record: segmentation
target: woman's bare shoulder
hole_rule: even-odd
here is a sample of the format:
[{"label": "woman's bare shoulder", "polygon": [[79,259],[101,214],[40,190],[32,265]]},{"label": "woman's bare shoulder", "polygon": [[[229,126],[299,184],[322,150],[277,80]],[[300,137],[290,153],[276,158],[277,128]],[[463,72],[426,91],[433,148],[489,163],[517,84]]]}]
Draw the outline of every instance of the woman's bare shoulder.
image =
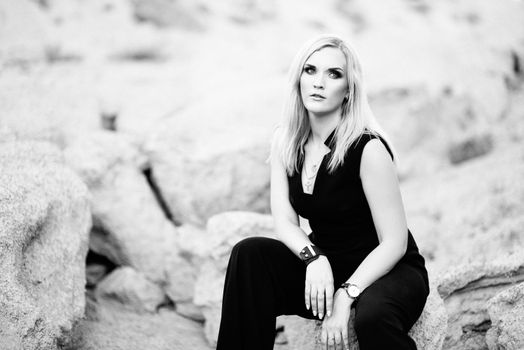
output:
[{"label": "woman's bare shoulder", "polygon": [[284,129],[284,127],[280,125],[277,125],[273,130],[271,138],[271,153],[274,154],[280,154],[281,151],[283,146],[285,134]]}]

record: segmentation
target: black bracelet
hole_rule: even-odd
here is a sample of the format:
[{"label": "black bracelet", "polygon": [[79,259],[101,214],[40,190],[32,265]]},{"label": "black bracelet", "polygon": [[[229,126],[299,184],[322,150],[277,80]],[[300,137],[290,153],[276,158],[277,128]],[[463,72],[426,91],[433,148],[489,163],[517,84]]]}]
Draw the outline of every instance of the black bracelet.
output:
[{"label": "black bracelet", "polygon": [[306,266],[317,259],[322,255],[325,255],[319,248],[313,245],[308,245],[301,250],[299,254],[300,259],[306,264]]}]

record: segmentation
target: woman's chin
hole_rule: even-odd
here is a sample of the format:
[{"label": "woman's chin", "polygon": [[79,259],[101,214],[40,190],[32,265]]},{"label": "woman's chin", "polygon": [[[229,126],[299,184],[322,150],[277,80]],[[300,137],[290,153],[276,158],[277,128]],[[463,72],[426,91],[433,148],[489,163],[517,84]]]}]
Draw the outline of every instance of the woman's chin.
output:
[{"label": "woman's chin", "polygon": [[326,115],[332,115],[339,108],[327,108],[323,106],[313,105],[309,105],[305,107],[308,111],[308,112],[318,117],[320,117]]}]

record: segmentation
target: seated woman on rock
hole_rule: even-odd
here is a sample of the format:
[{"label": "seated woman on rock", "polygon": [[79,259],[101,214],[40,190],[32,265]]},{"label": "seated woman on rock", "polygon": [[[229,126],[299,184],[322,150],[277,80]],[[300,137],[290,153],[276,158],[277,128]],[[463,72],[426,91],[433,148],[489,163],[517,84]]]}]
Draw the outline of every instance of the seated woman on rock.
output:
[{"label": "seated woman on rock", "polygon": [[[348,324],[351,306],[355,308],[355,330],[361,350],[380,349],[416,349],[416,344],[407,334],[422,312],[429,291],[428,278],[425,263],[407,226],[397,175],[393,148],[370,111],[364,90],[360,63],[353,49],[338,37],[324,35],[309,41],[298,54],[291,68],[291,88],[284,125],[276,130],[271,153],[271,207],[279,240],[259,237],[246,238],[232,249],[225,282],[217,350],[267,350],[273,348],[276,316],[295,314],[306,318],[323,320],[321,338],[323,344],[331,349],[348,349]],[[308,218],[312,232],[308,235],[299,225],[299,216]]]}]

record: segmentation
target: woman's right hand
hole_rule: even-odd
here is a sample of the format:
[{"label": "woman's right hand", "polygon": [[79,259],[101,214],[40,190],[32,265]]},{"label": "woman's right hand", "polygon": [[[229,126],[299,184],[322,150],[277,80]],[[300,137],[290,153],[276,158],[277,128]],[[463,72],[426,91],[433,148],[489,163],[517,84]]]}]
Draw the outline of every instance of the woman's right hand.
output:
[{"label": "woman's right hand", "polygon": [[333,276],[331,266],[326,256],[322,255],[317,259],[309,264],[306,269],[305,290],[305,304],[308,311],[311,307],[314,316],[318,315],[319,319],[323,319],[324,313],[330,316],[332,312],[334,288],[333,283]]}]

